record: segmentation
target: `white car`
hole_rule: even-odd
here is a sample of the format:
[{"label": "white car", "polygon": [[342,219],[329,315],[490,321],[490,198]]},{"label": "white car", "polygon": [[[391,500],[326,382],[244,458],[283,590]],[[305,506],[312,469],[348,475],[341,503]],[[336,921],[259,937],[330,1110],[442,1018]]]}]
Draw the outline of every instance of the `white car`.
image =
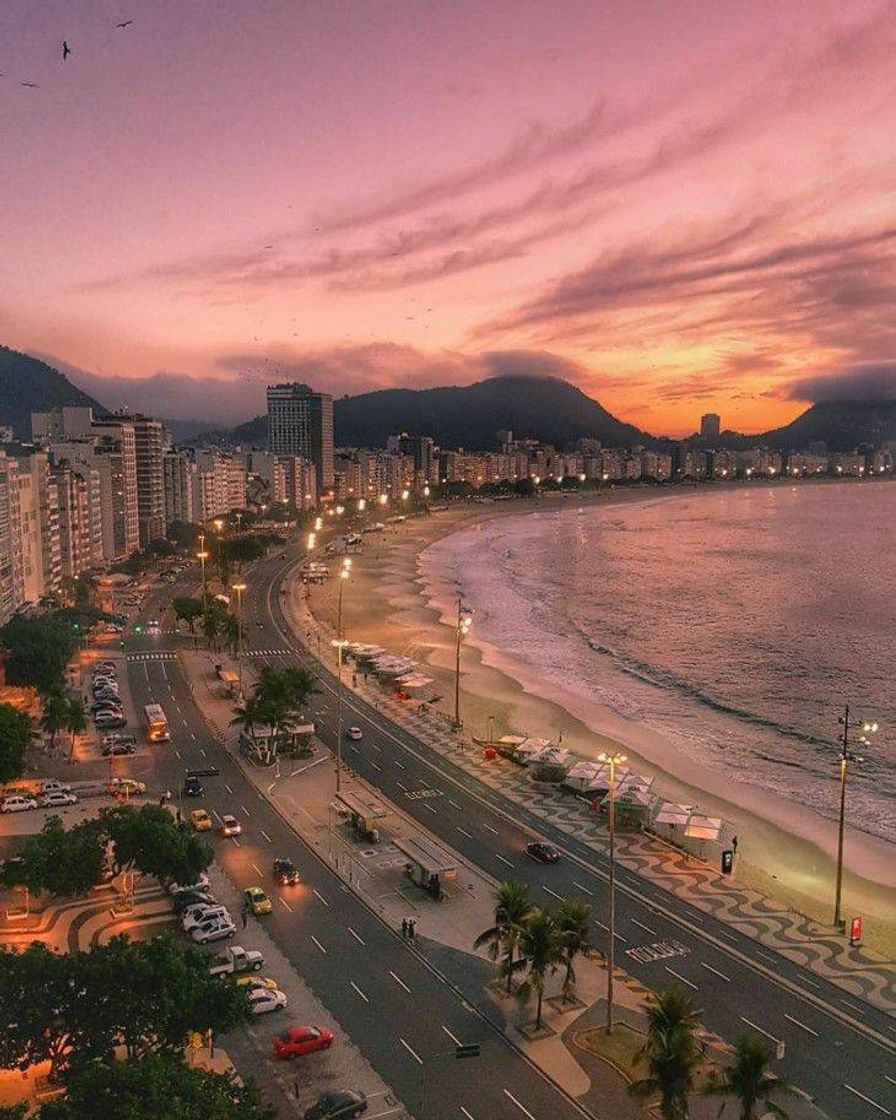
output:
[{"label": "white car", "polygon": [[234,815],[225,814],[222,818],[220,830],[221,834],[226,837],[236,836],[241,834],[241,823]]},{"label": "white car", "polygon": [[288,1002],[288,998],[282,990],[276,989],[272,990],[264,988],[251,988],[247,994],[251,1009],[253,1014],[261,1014],[285,1008]]},{"label": "white car", "polygon": [[77,796],[73,793],[60,790],[56,790],[43,795],[40,801],[41,806],[47,808],[58,807],[76,804],[78,800]]},{"label": "white car", "polygon": [[192,914],[189,910],[184,916],[182,924],[185,933],[190,933],[194,929],[213,921],[224,921],[231,922],[230,914],[225,907],[221,906],[201,907]]},{"label": "white car", "polygon": [[347,730],[348,738],[354,740],[361,740],[363,736],[362,730],[356,726],[350,726]]},{"label": "white car", "polygon": [[19,795],[5,797],[0,805],[0,812],[8,813],[36,809],[38,805],[36,800],[32,798]]},{"label": "white car", "polygon": [[236,931],[236,927],[233,921],[221,919],[212,919],[193,929],[190,934],[193,941],[199,944],[205,944],[209,942],[228,938],[234,935]]},{"label": "white car", "polygon": [[41,791],[43,795],[59,792],[70,793],[72,789],[70,785],[58,779],[48,779],[43,781],[41,787]]},{"label": "white car", "polygon": [[173,882],[169,887],[169,894],[174,895],[186,890],[193,891],[206,889],[209,885],[209,880],[208,876],[205,872],[201,872],[196,882],[188,885],[181,885]]}]

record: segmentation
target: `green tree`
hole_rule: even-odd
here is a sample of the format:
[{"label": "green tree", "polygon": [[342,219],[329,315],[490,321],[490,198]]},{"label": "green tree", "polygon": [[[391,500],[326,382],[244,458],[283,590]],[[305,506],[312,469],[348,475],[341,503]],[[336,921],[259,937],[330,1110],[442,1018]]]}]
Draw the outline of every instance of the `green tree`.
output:
[{"label": "green tree", "polygon": [[199,534],[202,530],[201,526],[190,522],[178,521],[173,521],[168,525],[167,538],[181,549],[187,551],[197,551]]},{"label": "green tree", "polygon": [[117,874],[124,870],[137,869],[162,880],[190,883],[213,861],[213,849],[185,826],[177,824],[166,809],[155,805],[144,805],[138,810],[128,806],[120,806],[102,811],[98,822],[101,830],[113,843],[113,870]]},{"label": "green tree", "polygon": [[254,1082],[238,1078],[232,1074],[220,1074],[186,1066],[175,1058],[159,1055],[151,1055],[138,1061],[114,1061],[106,1064],[76,1063],[66,1077],[67,1095],[42,1106],[39,1120],[86,1120],[100,1116],[105,1120],[275,1120],[275,1113],[264,1104]]},{"label": "green tree", "polygon": [[235,614],[229,613],[226,617],[224,623],[224,635],[232,654],[236,654],[238,648],[241,631],[240,622]]},{"label": "green tree", "polygon": [[195,634],[195,624],[197,619],[203,615],[203,605],[201,599],[189,597],[177,597],[172,599],[171,606],[176,618],[186,621],[191,635]]},{"label": "green tree", "polygon": [[49,743],[51,751],[55,749],[56,738],[59,732],[65,729],[69,713],[69,707],[67,697],[60,692],[53,692],[45,697],[40,723],[42,730],[49,735]]},{"label": "green tree", "polygon": [[699,1070],[703,1059],[704,1047],[698,1040],[699,1014],[688,997],[676,988],[665,988],[651,995],[647,1004],[648,1030],[647,1039],[637,1058],[645,1060],[648,1068],[647,1076],[630,1084],[630,1094],[641,1099],[658,1095],[660,1099],[660,1114],[664,1120],[686,1120],[689,1116],[688,1098],[695,1091]]},{"label": "green tree", "polygon": [[528,886],[514,880],[506,880],[500,884],[495,893],[495,924],[479,935],[474,942],[475,949],[486,946],[490,958],[497,962],[503,953],[498,973],[507,979],[507,992],[511,992],[516,950],[524,926],[534,908],[528,897]]},{"label": "green tree", "polygon": [[97,822],[93,820],[83,821],[66,831],[60,818],[54,815],[47,819],[41,831],[26,838],[20,859],[5,866],[2,880],[8,885],[24,886],[34,893],[46,891],[56,897],[81,897],[102,881],[103,855],[103,841]]},{"label": "green tree", "polygon": [[77,736],[84,733],[87,728],[87,719],[83,701],[80,696],[70,696],[67,700],[67,707],[65,719],[65,730],[71,734],[70,749],[70,757],[74,757],[74,749]]},{"label": "green tree", "polygon": [[770,1098],[781,1093],[793,1095],[794,1090],[787,1081],[769,1072],[774,1052],[766,1041],[757,1037],[741,1036],[736,1043],[733,1063],[721,1072],[714,1070],[701,1090],[705,1095],[735,1099],[739,1109],[739,1120],[757,1120],[759,1105],[763,1114],[770,1113],[782,1120],[788,1120],[788,1114]]},{"label": "green tree", "polygon": [[234,717],[231,721],[231,725],[242,727],[249,736],[253,735],[255,726],[264,721],[265,717],[259,697],[253,693],[244,699],[243,704],[234,708]]},{"label": "green tree", "polygon": [[6,703],[0,703],[0,782],[7,782],[23,775],[25,765],[26,751],[33,737],[33,725],[29,715]]},{"label": "green tree", "polygon": [[574,996],[576,984],[574,965],[577,956],[590,957],[595,951],[592,936],[593,925],[591,905],[571,900],[565,900],[558,907],[555,914],[555,919],[562,938],[565,973],[563,984],[563,994],[565,999],[570,999]]},{"label": "green tree", "polygon": [[218,648],[218,639],[224,631],[227,617],[229,613],[227,606],[221,600],[210,597],[207,601],[203,615],[202,629],[210,647],[217,652]]},{"label": "green tree", "polygon": [[534,994],[537,1000],[536,1029],[541,1026],[544,989],[548,971],[555,972],[557,964],[563,959],[563,940],[553,915],[548,911],[536,907],[529,915],[523,927],[519,943],[520,959],[516,965],[526,969],[526,979],[520,984],[517,994],[521,1003],[527,1003]]}]

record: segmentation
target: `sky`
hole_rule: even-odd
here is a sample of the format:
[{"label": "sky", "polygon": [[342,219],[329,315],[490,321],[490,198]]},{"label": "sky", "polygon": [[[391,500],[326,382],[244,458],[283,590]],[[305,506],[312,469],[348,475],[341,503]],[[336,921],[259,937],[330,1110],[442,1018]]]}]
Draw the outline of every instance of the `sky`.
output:
[{"label": "sky", "polygon": [[896,397],[896,3],[812,0],[583,0],[355,0],[152,0],[3,0],[0,17],[0,343],[46,358],[106,403],[143,407],[160,415],[232,423],[263,411],[265,384],[298,378],[337,395],[379,388],[463,384],[505,371],[566,376],[621,418],[658,434],[687,435],[707,410],[721,413],[723,426],[751,433],[786,423],[814,400],[873,392]]}]

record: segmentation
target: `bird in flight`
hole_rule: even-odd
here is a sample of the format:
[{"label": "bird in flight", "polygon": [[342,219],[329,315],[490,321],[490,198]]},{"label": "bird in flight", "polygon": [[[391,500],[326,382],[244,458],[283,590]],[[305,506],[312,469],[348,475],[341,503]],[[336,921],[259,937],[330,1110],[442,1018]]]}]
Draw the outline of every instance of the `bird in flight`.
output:
[{"label": "bird in flight", "polygon": [[67,43],[67,41],[63,41],[62,48],[62,54],[63,60],[66,60],[69,54],[72,53]]},{"label": "bird in flight", "polygon": [[133,20],[128,20],[115,24],[116,28],[125,28],[133,23]]},{"label": "bird in flight", "polygon": [[39,85],[36,83],[26,82],[22,82],[21,85],[28,88],[39,88]]}]

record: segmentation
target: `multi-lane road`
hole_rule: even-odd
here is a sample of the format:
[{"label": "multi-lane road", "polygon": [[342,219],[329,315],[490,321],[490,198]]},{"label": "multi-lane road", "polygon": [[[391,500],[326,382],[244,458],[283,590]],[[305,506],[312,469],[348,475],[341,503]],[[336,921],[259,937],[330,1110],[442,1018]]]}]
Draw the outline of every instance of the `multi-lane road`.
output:
[{"label": "multi-lane road", "polygon": [[[694,995],[708,1029],[728,1039],[756,1032],[785,1045],[779,1071],[813,1096],[826,1113],[841,1120],[896,1115],[896,1020],[625,868],[617,868],[617,962],[650,988],[673,983]],[[278,909],[272,933],[293,951],[296,964],[375,1065],[410,1105],[419,1104],[420,1058],[441,1052],[451,1036],[483,1042],[489,1077],[476,1077],[472,1100],[466,1074],[434,1061],[426,1076],[428,1116],[566,1116],[576,1110],[470,1012],[306,850],[301,850],[311,892],[293,912]],[[361,743],[345,742],[345,762],[423,826],[492,877],[515,877],[529,884],[534,898],[548,905],[568,896],[593,903],[598,937],[605,933],[607,867],[604,857],[483,784],[346,690],[343,696],[343,721],[362,728]],[[291,561],[269,560],[255,567],[245,613],[249,646],[289,650],[318,676],[321,695],[317,699],[319,737],[329,746],[335,745],[334,675],[295,643],[282,612],[278,588]],[[244,779],[235,764],[226,759],[214,795],[218,811],[233,811],[230,790],[242,792],[238,811],[248,810],[247,845],[224,847],[219,857],[240,883],[258,867],[279,843],[296,852],[296,837]],[[187,688],[174,664],[146,662],[132,666],[132,683],[138,703],[169,698],[174,734],[187,757],[167,761],[173,783],[185,765],[206,765],[212,746]],[[533,835],[545,836],[563,848],[565,859],[546,867],[526,859],[523,848]],[[359,954],[358,934],[371,950]],[[411,796],[423,790],[434,791],[424,798]]]}]

